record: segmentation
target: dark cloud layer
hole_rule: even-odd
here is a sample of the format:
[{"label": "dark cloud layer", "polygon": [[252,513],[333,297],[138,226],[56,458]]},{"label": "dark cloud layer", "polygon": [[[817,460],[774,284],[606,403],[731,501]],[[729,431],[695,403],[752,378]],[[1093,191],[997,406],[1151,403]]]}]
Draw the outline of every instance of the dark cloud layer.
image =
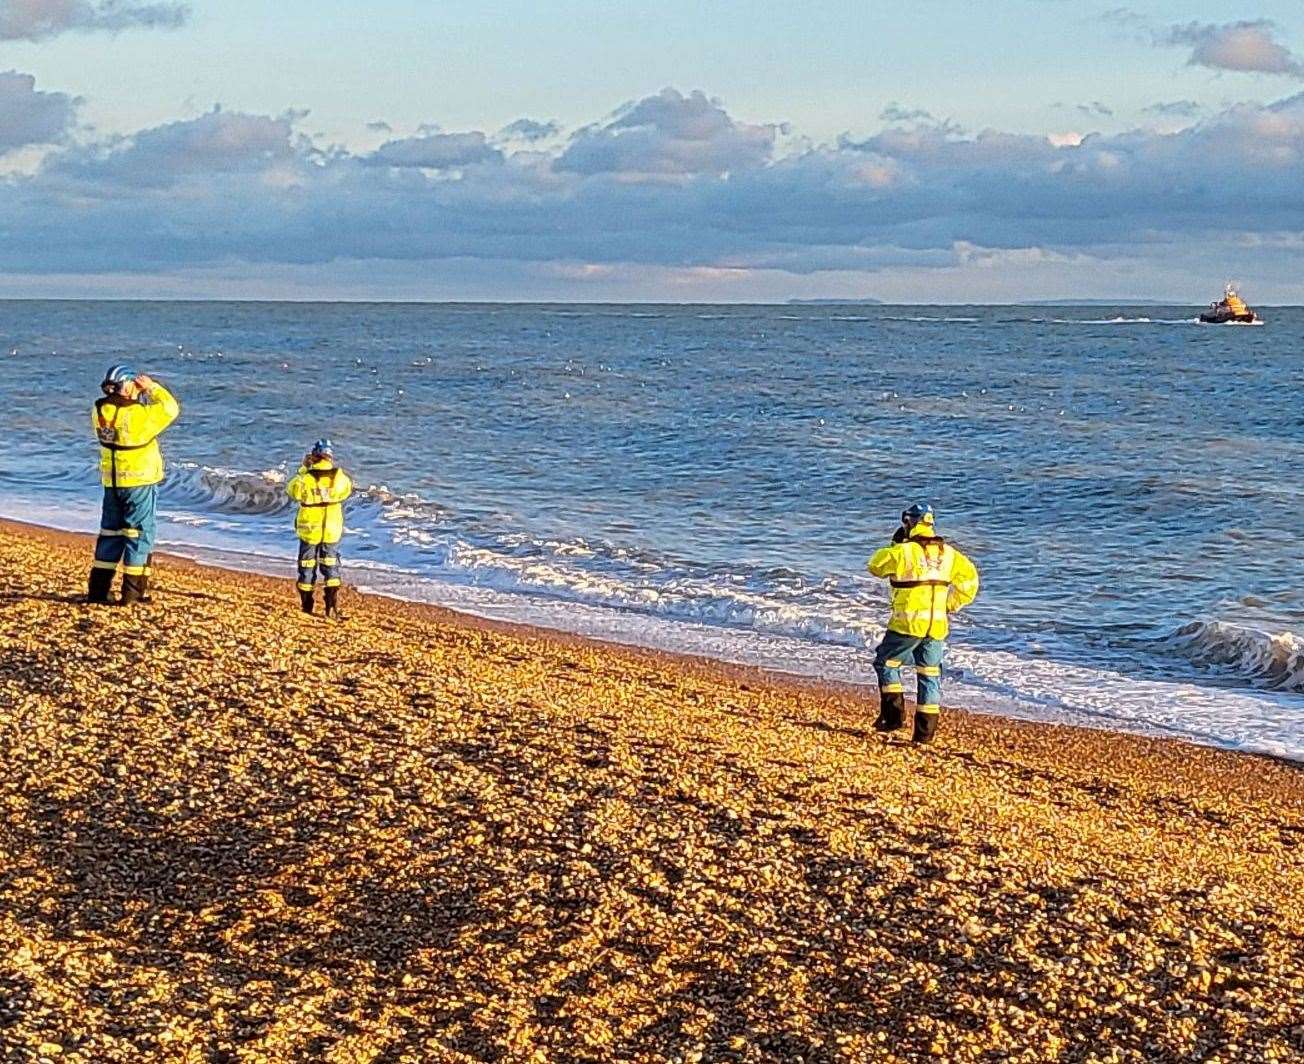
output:
[{"label": "dark cloud layer", "polygon": [[[722,271],[775,270],[793,274],[1081,261],[1167,262],[1184,249],[1206,254],[1235,240],[1293,249],[1304,226],[1304,93],[1267,106],[1241,105],[1173,133],[1140,129],[1059,145],[1044,137],[987,130],[973,135],[927,122],[887,128],[870,138],[782,150],[774,124],[745,124],[707,95],[664,90],[579,131],[551,150],[528,142],[517,151],[477,130],[392,139],[367,154],[319,146],[299,131],[300,114],[264,116],[218,111],[103,142],[56,147],[35,172],[0,178],[0,223],[9,271],[34,273],[164,272],[198,266],[356,263],[374,260],[417,263],[490,262],[575,270]],[[72,103],[64,96],[34,133],[30,98],[11,125],[0,102],[0,144],[57,139]],[[12,87],[20,99],[39,97],[29,79]]]},{"label": "dark cloud layer", "polygon": [[72,31],[100,31],[115,32],[128,29],[152,27],[175,28],[185,23],[189,12],[185,4],[169,2],[137,2],[133,0],[36,0],[0,0],[0,40],[41,40]]}]

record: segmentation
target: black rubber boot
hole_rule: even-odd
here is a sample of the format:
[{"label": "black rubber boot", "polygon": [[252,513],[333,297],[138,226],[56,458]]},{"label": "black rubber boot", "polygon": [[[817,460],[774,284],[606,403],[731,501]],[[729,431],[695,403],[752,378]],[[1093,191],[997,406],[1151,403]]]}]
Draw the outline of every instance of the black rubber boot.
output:
[{"label": "black rubber boot", "polygon": [[120,601],[123,606],[143,602],[147,587],[147,581],[143,574],[124,574],[123,579],[122,592]]},{"label": "black rubber boot", "polygon": [[140,584],[141,602],[147,604],[151,603],[150,588],[152,580],[153,560],[152,554],[146,558],[145,569],[145,573],[139,578]]},{"label": "black rubber boot", "polygon": [[896,731],[904,726],[905,701],[903,692],[882,692],[879,715],[873,726],[875,731],[884,732]]},{"label": "black rubber boot", "polygon": [[324,591],[325,613],[327,617],[333,617],[338,620],[342,620],[343,616],[339,612],[337,599],[338,597],[339,587],[326,587]]},{"label": "black rubber boot", "polygon": [[916,711],[914,717],[913,742],[921,744],[929,744],[933,742],[939,725],[940,713],[923,713]]},{"label": "black rubber boot", "polygon": [[109,604],[111,590],[115,575],[115,570],[104,568],[93,568],[89,574],[87,602],[93,604]]},{"label": "black rubber boot", "polygon": [[300,588],[299,593],[302,611],[307,614],[312,614],[314,611],[314,593],[311,591],[305,591]]}]

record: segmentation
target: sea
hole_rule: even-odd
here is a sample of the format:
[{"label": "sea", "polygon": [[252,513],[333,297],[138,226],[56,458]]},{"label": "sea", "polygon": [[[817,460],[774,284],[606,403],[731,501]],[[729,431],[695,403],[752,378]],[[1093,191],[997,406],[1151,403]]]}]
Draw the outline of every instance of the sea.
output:
[{"label": "sea", "polygon": [[445,605],[466,612],[873,688],[872,649],[884,631],[887,589],[864,566],[915,500],[934,505],[940,533],[974,560],[983,575],[980,599],[956,618],[948,650],[944,702],[986,712],[1179,738],[1230,748],[1304,759],[1304,308],[1268,309],[1263,327],[1199,325],[1192,307],[581,305],[7,301],[0,304],[0,350],[9,425],[0,455],[0,516],[71,530],[98,528],[97,454],[88,413],[106,366],[120,360],[157,377],[179,396],[183,415],[164,438],[169,473],[161,495],[160,541],[169,551],[221,565],[292,577],[295,542],[285,484],[314,440],[328,436],[359,488],[347,509],[346,579],[363,592]]}]

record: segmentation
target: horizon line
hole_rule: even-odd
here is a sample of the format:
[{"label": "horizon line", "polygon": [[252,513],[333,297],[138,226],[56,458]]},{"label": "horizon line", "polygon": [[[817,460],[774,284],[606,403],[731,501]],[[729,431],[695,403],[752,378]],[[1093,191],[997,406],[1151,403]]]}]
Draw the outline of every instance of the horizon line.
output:
[{"label": "horizon line", "polygon": [[[981,301],[893,301],[874,298],[798,298],[781,301],[767,300],[667,300],[645,299],[610,300],[510,299],[417,299],[289,297],[273,298],[237,297],[139,297],[117,296],[0,296],[0,304],[24,302],[51,303],[176,303],[217,304],[243,303],[254,304],[441,306],[642,306],[784,307],[791,309],[825,309],[841,307],[1035,307],[1149,307],[1206,307],[1205,303],[1147,298],[1117,301],[1095,297]],[[1256,302],[1256,306],[1283,309],[1304,307],[1304,303]]]}]

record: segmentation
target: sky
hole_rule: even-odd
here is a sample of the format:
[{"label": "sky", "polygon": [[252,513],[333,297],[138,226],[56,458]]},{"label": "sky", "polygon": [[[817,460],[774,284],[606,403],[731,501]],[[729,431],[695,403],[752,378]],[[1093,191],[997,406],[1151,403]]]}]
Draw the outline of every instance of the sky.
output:
[{"label": "sky", "polygon": [[1255,302],[1304,302],[1304,4],[1250,0],[1243,9],[1197,0],[1121,5],[1080,0],[935,0],[838,2],[620,5],[584,0],[465,2],[297,0],[0,0],[0,297],[746,301],[864,297],[907,302],[988,302],[1079,297],[1207,302],[1232,277]]}]

